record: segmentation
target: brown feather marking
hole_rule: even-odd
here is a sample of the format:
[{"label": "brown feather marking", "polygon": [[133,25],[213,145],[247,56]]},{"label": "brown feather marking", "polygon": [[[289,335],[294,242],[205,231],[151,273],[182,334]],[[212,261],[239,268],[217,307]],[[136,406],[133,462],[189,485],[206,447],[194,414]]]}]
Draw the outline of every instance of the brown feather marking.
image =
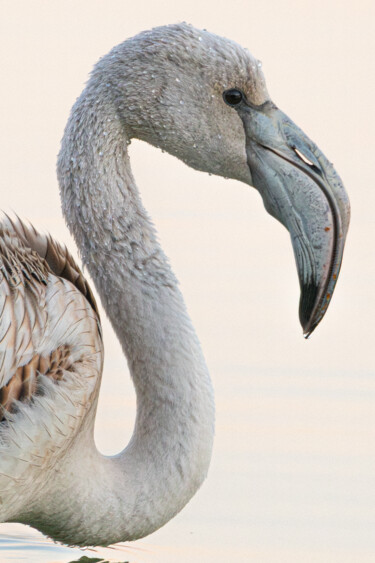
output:
[{"label": "brown feather marking", "polygon": [[1,390],[1,406],[6,410],[11,411],[11,405],[14,399],[18,399],[21,393],[22,385],[22,373],[23,367],[19,367],[14,375],[6,385]]},{"label": "brown feather marking", "polygon": [[23,367],[22,379],[23,383],[22,393],[19,400],[30,400],[32,396],[36,390],[36,386],[37,370],[39,363],[39,356],[34,356],[30,362]]},{"label": "brown feather marking", "polygon": [[68,346],[62,345],[52,352],[49,357],[43,357],[36,354],[27,365],[18,367],[16,372],[6,385],[0,389],[0,422],[5,418],[4,411],[12,412],[14,404],[14,400],[29,402],[37,391],[38,385],[38,377],[40,374],[45,375],[56,381],[62,380],[65,369],[66,370],[74,371],[73,365],[70,356],[70,350]]}]

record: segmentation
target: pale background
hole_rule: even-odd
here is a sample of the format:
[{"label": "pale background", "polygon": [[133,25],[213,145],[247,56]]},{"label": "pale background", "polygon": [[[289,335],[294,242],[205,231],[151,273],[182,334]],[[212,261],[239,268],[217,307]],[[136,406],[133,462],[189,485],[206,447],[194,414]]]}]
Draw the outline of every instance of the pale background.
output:
[{"label": "pale background", "polygon": [[[168,155],[137,141],[131,144],[132,165],[145,204],[154,219],[164,247],[179,278],[213,378],[217,405],[217,427],[214,453],[209,478],[185,510],[159,532],[130,546],[127,557],[131,563],[313,562],[369,562],[375,560],[375,410],[374,349],[375,275],[374,102],[375,9],[373,0],[285,0],[223,1],[183,0],[132,0],[0,0],[0,208],[13,210],[75,249],[62,218],[55,174],[56,154],[70,107],[80,92],[94,62],[114,45],[146,28],[184,20],[240,42],[262,61],[269,91],[273,99],[318,145],[335,164],[351,196],[353,215],[341,276],[329,313],[310,341],[303,340],[297,314],[299,287],[288,233],[264,211],[258,192],[237,182],[195,172]],[[97,445],[105,454],[119,451],[130,437],[134,416],[134,396],[123,357],[108,324],[104,318],[106,362],[96,427]],[[67,561],[75,557],[53,547],[48,555],[41,549],[27,561]],[[13,532],[26,541],[27,528],[1,525],[0,533]],[[21,561],[21,552],[3,551],[1,561]]]}]

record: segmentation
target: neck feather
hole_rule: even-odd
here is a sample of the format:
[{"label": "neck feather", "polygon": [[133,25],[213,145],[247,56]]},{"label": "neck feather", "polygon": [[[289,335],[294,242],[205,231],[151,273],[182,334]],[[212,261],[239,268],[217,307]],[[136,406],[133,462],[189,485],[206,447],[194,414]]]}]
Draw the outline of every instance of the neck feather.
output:
[{"label": "neck feather", "polygon": [[[137,396],[137,416],[132,440],[122,453],[112,458],[101,456],[94,447],[90,428],[80,433],[73,489],[78,504],[86,497],[82,510],[69,498],[67,511],[77,512],[77,516],[70,514],[69,527],[75,527],[75,543],[102,544],[144,536],[162,525],[177,513],[197,490],[206,475],[211,455],[214,420],[213,392],[202,352],[174,275],[156,238],[153,226],[143,207],[131,171],[127,150],[126,122],[119,119],[114,102],[90,83],[74,107],[64,135],[58,165],[58,171],[64,214],[105,308],[126,355]],[[88,428],[94,426],[94,412],[87,417]],[[86,460],[82,460],[82,451],[87,452]]]}]

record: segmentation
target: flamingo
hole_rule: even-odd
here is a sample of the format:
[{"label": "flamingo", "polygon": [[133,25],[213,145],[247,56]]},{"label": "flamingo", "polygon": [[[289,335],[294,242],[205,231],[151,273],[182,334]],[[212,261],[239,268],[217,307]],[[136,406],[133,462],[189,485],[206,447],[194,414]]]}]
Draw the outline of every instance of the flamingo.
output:
[{"label": "flamingo", "polygon": [[73,107],[63,136],[57,167],[63,213],[127,359],[137,398],[137,415],[131,440],[121,454],[105,457],[95,447],[93,433],[103,362],[103,343],[98,309],[92,292],[78,265],[64,246],[18,218],[2,217],[0,232],[0,521],[27,523],[54,539],[71,545],[104,545],[140,538],[163,526],[184,507],[205,480],[210,462],[214,433],[214,394],[204,358],[175,277],[157,239],[155,229],[142,204],[129,162],[128,143],[138,138],[174,155],[195,169],[239,180],[259,190],[267,210],[290,231],[301,286],[300,319],[305,336],[309,336],[325,314],[337,280],[349,221],[349,202],[340,178],[317,146],[270,100],[259,61],[236,43],[184,23],[147,30],[113,48],[94,68],[87,85]]}]

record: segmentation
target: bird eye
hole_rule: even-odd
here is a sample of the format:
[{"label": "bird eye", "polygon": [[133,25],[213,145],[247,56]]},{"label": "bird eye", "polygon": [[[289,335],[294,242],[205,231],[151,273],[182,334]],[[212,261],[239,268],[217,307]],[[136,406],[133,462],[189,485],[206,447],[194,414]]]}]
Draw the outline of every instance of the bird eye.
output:
[{"label": "bird eye", "polygon": [[223,94],[223,98],[226,103],[230,106],[235,106],[239,104],[243,99],[243,93],[239,90],[234,88],[232,89],[226,90]]}]

